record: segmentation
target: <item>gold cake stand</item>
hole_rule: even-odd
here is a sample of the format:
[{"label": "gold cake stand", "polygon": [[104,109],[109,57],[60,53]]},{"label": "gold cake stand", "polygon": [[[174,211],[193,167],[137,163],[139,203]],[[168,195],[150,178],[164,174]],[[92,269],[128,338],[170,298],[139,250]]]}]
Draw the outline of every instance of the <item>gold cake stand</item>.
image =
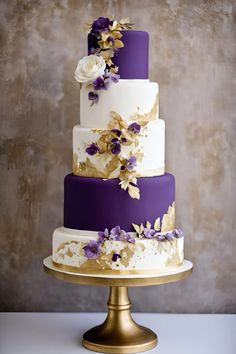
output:
[{"label": "gold cake stand", "polygon": [[43,263],[45,272],[59,279],[79,284],[110,286],[110,292],[108,302],[108,312],[107,317],[104,323],[89,330],[84,334],[82,344],[88,349],[102,353],[137,353],[149,350],[153,348],[157,345],[158,341],[157,335],[149,329],[139,325],[132,319],[130,311],[131,305],[128,294],[128,287],[158,285],[181,280],[190,275],[194,266],[190,261],[184,260],[183,264],[171,272],[158,274],[113,275],[103,274],[85,274],[67,271],[55,266],[51,256],[44,259]]}]

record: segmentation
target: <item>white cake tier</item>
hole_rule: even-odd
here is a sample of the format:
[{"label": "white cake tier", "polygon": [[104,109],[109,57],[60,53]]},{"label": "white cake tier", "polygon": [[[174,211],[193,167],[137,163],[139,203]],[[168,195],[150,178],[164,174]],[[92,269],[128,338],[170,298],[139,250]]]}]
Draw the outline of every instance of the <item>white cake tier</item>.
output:
[{"label": "white cake tier", "polygon": [[119,82],[110,84],[107,90],[99,90],[99,102],[91,107],[91,101],[88,100],[88,94],[89,90],[86,86],[86,84],[82,84],[82,87],[80,91],[80,122],[81,126],[88,128],[106,129],[108,123],[110,119],[110,112],[113,111],[119,113],[124,120],[129,120],[131,116],[136,113],[141,114],[146,114],[152,111],[154,116],[153,119],[157,119],[159,115],[159,90],[158,83],[147,80],[119,80]]},{"label": "white cake tier", "polygon": [[[91,240],[96,241],[98,237],[97,232],[93,231],[72,230],[64,227],[60,227],[55,230],[53,236],[53,260],[56,264],[69,270],[76,271],[80,273],[109,273],[113,274],[122,273],[129,273],[137,274],[141,272],[164,272],[172,268],[182,264],[184,255],[184,239],[183,237],[169,241],[160,241],[148,239],[142,239],[136,238],[135,243],[130,243],[126,241],[106,241],[100,245],[101,251],[97,258],[87,258],[84,248]],[[118,254],[120,257],[113,258],[113,254]],[[137,234],[130,232],[131,236]]]},{"label": "white cake tier", "polygon": [[147,177],[160,175],[164,174],[165,158],[165,124],[163,120],[159,119],[157,121],[149,122],[141,135],[137,136],[137,144],[126,145],[122,145],[121,151],[118,157],[109,151],[102,154],[98,153],[91,156],[86,152],[86,148],[92,143],[98,142],[101,132],[97,132],[93,130],[76,125],[73,129],[73,154],[74,158],[73,169],[74,174],[82,176],[109,178],[119,178],[121,161],[126,159],[133,155],[138,157],[140,153],[141,155],[140,159],[137,158],[137,165],[134,169],[136,177]]}]

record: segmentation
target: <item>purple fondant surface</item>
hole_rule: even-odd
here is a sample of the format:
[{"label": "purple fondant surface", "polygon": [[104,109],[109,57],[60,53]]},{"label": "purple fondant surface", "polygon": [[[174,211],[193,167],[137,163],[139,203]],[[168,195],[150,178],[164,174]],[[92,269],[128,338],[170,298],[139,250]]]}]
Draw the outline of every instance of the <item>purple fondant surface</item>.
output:
[{"label": "purple fondant surface", "polygon": [[[119,50],[113,59],[114,64],[119,67],[119,74],[121,79],[148,79],[148,64],[149,36],[147,32],[143,31],[125,30],[121,31],[123,35],[122,40],[125,46]],[[89,34],[88,37],[88,53],[91,53],[92,48],[96,47],[96,39],[93,35]]]},{"label": "purple fondant surface", "polygon": [[138,184],[141,194],[140,200],[132,199],[127,192],[120,188],[118,179],[112,179],[104,181],[103,179],[77,176],[70,174],[65,177],[64,186],[64,226],[68,228],[95,231],[102,231],[106,228],[110,229],[119,224],[123,230],[129,231],[133,231],[131,223],[139,224],[144,223],[148,220],[153,224],[157,217],[162,217],[166,212],[175,199],[175,183],[174,176],[166,172],[163,176],[138,178]]}]

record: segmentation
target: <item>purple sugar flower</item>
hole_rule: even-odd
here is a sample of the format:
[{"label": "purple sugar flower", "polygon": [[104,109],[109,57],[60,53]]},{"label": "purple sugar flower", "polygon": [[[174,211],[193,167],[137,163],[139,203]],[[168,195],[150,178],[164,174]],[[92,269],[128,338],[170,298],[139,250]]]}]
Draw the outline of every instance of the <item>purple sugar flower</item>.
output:
[{"label": "purple sugar flower", "polygon": [[99,152],[99,150],[98,146],[94,143],[90,144],[86,149],[86,153],[90,155],[91,156],[92,156]]},{"label": "purple sugar flower", "polygon": [[141,127],[138,123],[134,122],[135,123],[130,124],[128,128],[129,132],[133,134],[138,134],[140,132],[141,128]]},{"label": "purple sugar flower", "polygon": [[102,77],[99,77],[95,80],[93,82],[93,86],[96,91],[101,90],[107,90],[107,89],[109,82],[107,80],[103,80],[105,79],[101,76]]},{"label": "purple sugar flower", "polygon": [[112,42],[113,45],[114,43],[114,37],[113,36],[109,36],[107,39],[108,42]]},{"label": "purple sugar flower", "polygon": [[156,238],[158,241],[165,241],[166,239],[164,235],[158,234],[157,233]]},{"label": "purple sugar flower", "polygon": [[144,237],[150,239],[154,237],[156,232],[154,229],[144,228]]},{"label": "purple sugar flower", "polygon": [[126,166],[125,165],[121,165],[120,170],[124,171],[126,168]]},{"label": "purple sugar flower", "polygon": [[111,152],[116,155],[118,155],[121,151],[121,146],[119,140],[117,138],[113,138],[111,141]]},{"label": "purple sugar flower", "polygon": [[131,156],[130,158],[126,160],[126,165],[128,170],[132,170],[136,165],[137,163],[137,158],[135,156]]},{"label": "purple sugar flower", "polygon": [[98,238],[97,242],[99,243],[103,243],[105,240],[109,239],[109,232],[107,228],[103,231],[99,231],[98,234]]},{"label": "purple sugar flower", "polygon": [[124,137],[122,137],[121,140],[121,142],[125,143],[126,141],[127,143],[127,139]]},{"label": "purple sugar flower", "polygon": [[114,83],[115,83],[119,82],[120,76],[120,75],[115,73],[109,72],[108,71],[107,75],[109,82]]},{"label": "purple sugar flower", "polygon": [[90,259],[96,259],[102,251],[99,247],[99,243],[93,240],[92,240],[84,247],[83,248],[85,257],[89,258]]},{"label": "purple sugar flower", "polygon": [[99,98],[98,94],[91,91],[91,92],[88,93],[88,99],[96,103],[98,102]]},{"label": "purple sugar flower", "polygon": [[109,25],[113,23],[113,21],[110,21],[109,18],[101,17],[97,18],[92,24],[92,28],[91,33],[96,34],[96,35],[101,33],[102,32],[108,31]]},{"label": "purple sugar flower", "polygon": [[171,241],[173,240],[173,236],[172,232],[167,232],[165,235],[166,240]]},{"label": "purple sugar flower", "polygon": [[119,227],[121,226],[117,226],[113,228],[112,228],[110,232],[110,240],[114,240],[121,241],[125,240],[126,234],[126,232]]},{"label": "purple sugar flower", "polygon": [[173,231],[173,235],[175,238],[179,238],[183,237],[183,233],[181,229],[174,229]]},{"label": "purple sugar flower", "polygon": [[115,262],[120,258],[122,257],[118,254],[116,253],[114,253],[112,257],[112,261]]},{"label": "purple sugar flower", "polygon": [[118,129],[112,129],[113,134],[114,132],[119,138],[121,135],[121,131]]},{"label": "purple sugar flower", "polygon": [[134,243],[133,244],[135,243],[135,238],[128,233],[126,233],[124,240],[130,243]]}]

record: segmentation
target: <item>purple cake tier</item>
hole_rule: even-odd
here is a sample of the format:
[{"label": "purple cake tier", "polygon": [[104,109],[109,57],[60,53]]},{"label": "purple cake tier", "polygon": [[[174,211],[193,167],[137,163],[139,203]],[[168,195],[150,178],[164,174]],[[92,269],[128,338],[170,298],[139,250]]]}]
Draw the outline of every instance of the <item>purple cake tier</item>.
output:
[{"label": "purple cake tier", "polygon": [[140,200],[132,199],[127,192],[120,188],[118,179],[102,180],[104,179],[77,176],[70,174],[65,177],[64,186],[64,227],[83,230],[102,231],[106,228],[110,229],[119,224],[123,230],[132,231],[132,223],[140,224],[149,221],[153,224],[157,217],[161,218],[166,212],[175,199],[175,183],[174,176],[166,172],[164,175],[155,177],[138,178],[138,184],[141,194]]},{"label": "purple cake tier", "polygon": [[[122,40],[125,46],[119,50],[113,59],[114,64],[119,67],[119,74],[121,79],[148,79],[148,57],[149,41],[149,37],[148,33],[144,31],[125,30],[121,31],[123,35]],[[88,53],[91,53],[91,49],[97,47],[96,41],[97,41],[96,37],[90,33],[88,36]]]}]

